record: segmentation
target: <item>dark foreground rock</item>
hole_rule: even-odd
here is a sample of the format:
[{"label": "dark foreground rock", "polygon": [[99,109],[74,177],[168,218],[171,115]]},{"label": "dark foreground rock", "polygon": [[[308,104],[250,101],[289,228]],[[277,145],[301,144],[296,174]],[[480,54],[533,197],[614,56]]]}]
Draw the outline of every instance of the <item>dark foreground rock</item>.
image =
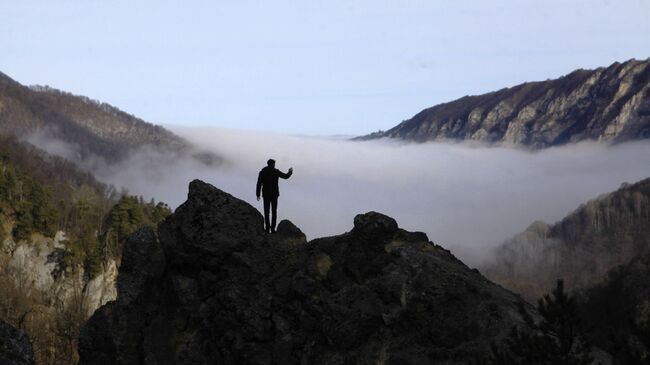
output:
[{"label": "dark foreground rock", "polygon": [[34,365],[34,356],[31,344],[28,338],[23,332],[0,320],[0,365]]},{"label": "dark foreground rock", "polygon": [[373,212],[357,216],[350,232],[337,236],[317,239],[305,244],[299,244],[302,232],[289,222],[284,223],[276,235],[266,235],[262,229],[262,217],[254,207],[196,179],[191,183],[188,198],[161,226],[157,235],[146,227],[133,235],[126,244],[118,281],[118,298],[97,311],[82,329],[79,347],[82,364],[413,364],[481,362],[488,352],[490,341],[499,342],[520,319],[516,307],[518,297],[493,284],[442,248],[430,242],[424,233],[403,231],[392,218]]}]

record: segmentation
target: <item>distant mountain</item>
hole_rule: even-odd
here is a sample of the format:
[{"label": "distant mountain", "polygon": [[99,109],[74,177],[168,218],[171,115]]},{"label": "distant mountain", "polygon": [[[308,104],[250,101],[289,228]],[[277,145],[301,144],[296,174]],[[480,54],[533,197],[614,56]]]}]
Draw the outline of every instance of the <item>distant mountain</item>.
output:
[{"label": "distant mountain", "polygon": [[184,154],[195,154],[203,160],[209,162],[219,159],[214,156],[197,153],[188,142],[160,126],[145,122],[110,105],[45,86],[24,86],[0,72],[0,134],[14,135],[22,139],[35,136],[56,139],[76,147],[80,160],[93,155],[99,156],[110,162],[119,161],[133,151],[143,147],[153,148],[160,151]]},{"label": "distant mountain", "polygon": [[578,70],[557,79],[537,82],[529,82],[482,95],[464,97],[426,109],[388,131],[380,131],[356,139],[362,140],[389,137],[421,142],[439,140],[473,140],[510,145],[521,145],[533,148],[542,148],[587,140],[603,141],[616,143],[631,140],[650,138],[650,58],[642,61],[632,60],[593,70]]},{"label": "distant mountain", "polygon": [[530,299],[535,299],[553,287],[556,279],[563,278],[570,288],[578,289],[590,287],[603,281],[609,271],[619,265],[626,264],[638,257],[650,253],[650,178],[633,184],[625,184],[617,191],[604,195],[583,205],[556,224],[550,225],[543,222],[535,222],[525,231],[505,242],[495,253],[495,261],[481,270],[488,278]]}]

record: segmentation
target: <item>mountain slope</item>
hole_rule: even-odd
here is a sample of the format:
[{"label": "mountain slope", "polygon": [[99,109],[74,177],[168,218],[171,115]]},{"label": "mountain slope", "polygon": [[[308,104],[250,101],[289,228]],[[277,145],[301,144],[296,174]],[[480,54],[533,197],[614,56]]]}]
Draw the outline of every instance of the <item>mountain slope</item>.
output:
[{"label": "mountain slope", "polygon": [[37,137],[60,140],[76,147],[81,159],[94,155],[99,156],[109,162],[115,162],[124,158],[132,151],[145,147],[176,153],[194,153],[188,142],[159,126],[148,123],[107,104],[47,87],[34,86],[28,87],[22,85],[0,72],[0,134],[14,135],[20,138]]},{"label": "mountain slope", "polygon": [[526,83],[481,95],[465,97],[425,109],[410,119],[385,132],[380,131],[358,139],[372,139],[385,137],[411,140],[420,142],[438,140],[473,140],[541,148],[586,140],[614,142],[650,138],[650,59],[641,61],[633,60],[593,70],[578,70],[558,79]]},{"label": "mountain slope", "polygon": [[118,280],[118,299],[95,312],[82,331],[79,348],[82,364],[126,363],[131,364],[338,364],[349,363],[364,364],[469,363],[488,354],[490,341],[499,342],[510,330],[511,326],[523,323],[517,311],[518,297],[488,281],[475,270],[471,270],[447,251],[427,240],[426,234],[401,230],[392,218],[372,212],[355,217],[353,230],[342,235],[317,239],[305,244],[298,230],[284,220],[277,235],[264,234],[261,214],[253,206],[196,179],[190,185],[188,199],[160,227],[157,235],[150,229],[140,230],[127,241]]},{"label": "mountain slope", "polygon": [[649,252],[650,246],[650,178],[633,184],[624,184],[619,190],[602,196],[583,205],[556,224],[551,225],[541,222],[535,222],[524,232],[505,242],[495,253],[496,260],[482,270],[488,278],[530,299],[536,298],[550,289],[557,278],[564,278],[569,288],[585,288],[603,281],[608,271],[619,265],[628,263],[633,259]]},{"label": "mountain slope", "polygon": [[99,183],[88,173],[80,171],[73,163],[58,157],[49,155],[27,143],[18,141],[15,137],[0,136],[0,319],[26,332],[31,338],[37,364],[72,364],[76,362],[76,340],[80,326],[97,307],[116,297],[115,285],[121,250],[125,237],[142,224],[156,226],[170,211],[163,203],[144,203],[140,197],[123,196]]}]

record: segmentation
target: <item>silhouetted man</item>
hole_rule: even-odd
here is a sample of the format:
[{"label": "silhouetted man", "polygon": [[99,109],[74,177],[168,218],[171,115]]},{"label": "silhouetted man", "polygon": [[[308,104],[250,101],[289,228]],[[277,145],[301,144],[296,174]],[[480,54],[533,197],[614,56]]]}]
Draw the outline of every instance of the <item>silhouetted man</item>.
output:
[{"label": "silhouetted man", "polygon": [[[262,192],[264,207],[264,212],[265,224],[264,228],[266,232],[274,233],[276,224],[277,212],[277,204],[279,195],[278,178],[288,179],[293,174],[293,168],[289,168],[288,173],[284,173],[275,168],[275,160],[269,159],[267,162],[267,166],[262,169],[259,174],[256,189],[257,200],[260,201],[260,192]],[[272,219],[269,223],[269,211],[270,207],[272,211]]]}]

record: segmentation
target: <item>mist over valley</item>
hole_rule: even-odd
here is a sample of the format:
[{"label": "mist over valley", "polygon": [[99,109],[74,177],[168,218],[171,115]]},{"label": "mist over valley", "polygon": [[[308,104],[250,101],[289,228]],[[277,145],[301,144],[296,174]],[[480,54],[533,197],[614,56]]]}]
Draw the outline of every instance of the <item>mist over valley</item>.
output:
[{"label": "mist over valley", "polygon": [[572,364],[591,365],[646,364],[650,358],[650,78],[648,3],[633,1],[586,3],[555,1],[534,3],[511,0],[484,2],[186,2],[182,3],[33,1],[7,3],[0,15],[0,44],[4,52],[0,73],[0,365],[387,364]]},{"label": "mist over valley", "polygon": [[[613,145],[588,142],[536,151],[468,143],[407,143],[391,140],[357,142],[335,138],[295,136],[215,128],[168,126],[172,131],[195,145],[224,159],[224,164],[207,166],[192,158],[183,158],[146,149],[136,152],[118,164],[89,163],[87,167],[102,181],[127,189],[129,193],[164,201],[174,208],[185,200],[188,182],[195,178],[203,179],[262,210],[260,202],[255,202],[255,185],[258,173],[268,158],[275,158],[279,170],[296,169],[291,179],[280,181],[279,217],[292,221],[306,233],[309,239],[331,235],[351,229],[350,221],[359,212],[376,211],[399,218],[400,224],[407,229],[425,232],[431,240],[446,247],[468,264],[477,265],[489,256],[494,247],[537,220],[553,223],[592,198],[616,189],[624,182],[634,182],[649,176],[650,143],[644,141]],[[64,143],[39,141],[40,146],[64,157],[68,153]]]}]

